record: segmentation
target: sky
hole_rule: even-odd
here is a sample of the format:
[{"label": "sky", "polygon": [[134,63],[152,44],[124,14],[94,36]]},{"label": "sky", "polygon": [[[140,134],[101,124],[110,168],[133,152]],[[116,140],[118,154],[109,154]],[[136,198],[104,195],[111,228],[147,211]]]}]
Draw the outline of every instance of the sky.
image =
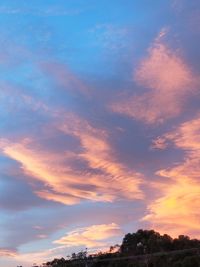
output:
[{"label": "sky", "polygon": [[13,267],[20,265],[27,267],[60,257],[65,257],[86,248],[89,252],[104,251],[111,245],[120,244],[124,235],[129,232],[134,232],[141,228],[152,229],[175,237],[182,234],[200,238],[200,103],[200,2],[193,0],[150,1],[146,0],[44,0],[1,0],[0,5],[0,231],[0,266]]}]

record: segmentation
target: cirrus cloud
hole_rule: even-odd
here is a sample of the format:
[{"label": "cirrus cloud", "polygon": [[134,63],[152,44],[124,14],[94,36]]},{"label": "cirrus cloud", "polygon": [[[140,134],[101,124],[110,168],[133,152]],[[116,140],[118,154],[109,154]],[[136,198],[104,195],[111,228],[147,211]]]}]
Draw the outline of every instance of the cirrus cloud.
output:
[{"label": "cirrus cloud", "polygon": [[97,247],[101,247],[101,246],[105,247],[106,243],[104,242],[110,238],[115,237],[120,235],[121,233],[120,227],[116,224],[112,223],[110,224],[93,225],[91,226],[77,229],[68,233],[63,237],[55,241],[54,242],[54,243],[71,247],[76,246],[83,246],[83,245],[89,248]]},{"label": "cirrus cloud", "polygon": [[56,119],[47,131],[51,132],[51,130],[56,128],[58,132],[62,132],[66,135],[70,135],[76,138],[80,148],[78,152],[70,151],[67,146],[63,151],[53,151],[49,152],[48,146],[42,146],[43,138],[32,137],[23,139],[16,142],[12,142],[6,139],[1,139],[0,146],[3,154],[19,163],[23,172],[27,175],[28,179],[37,180],[43,183],[43,188],[33,190],[39,197],[69,205],[78,203],[83,200],[110,202],[119,199],[143,199],[143,194],[140,189],[140,185],[142,181],[141,174],[133,170],[129,170],[122,164],[116,160],[112,152],[112,148],[109,143],[108,137],[106,132],[100,129],[93,128],[88,122],[72,114],[65,114],[60,122],[57,116]]}]

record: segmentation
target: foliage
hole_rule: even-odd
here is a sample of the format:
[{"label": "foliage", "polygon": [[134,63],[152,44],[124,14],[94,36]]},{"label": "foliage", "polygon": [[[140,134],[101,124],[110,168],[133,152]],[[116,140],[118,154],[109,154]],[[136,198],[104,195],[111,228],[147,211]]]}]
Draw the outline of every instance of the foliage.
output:
[{"label": "foliage", "polygon": [[152,230],[144,230],[140,229],[135,233],[130,233],[126,234],[120,246],[119,245],[111,246],[109,252],[105,253],[99,253],[95,255],[87,255],[87,251],[82,251],[78,253],[73,253],[69,259],[55,259],[52,261],[46,264],[53,267],[70,267],[74,266],[83,267],[87,266],[96,267],[170,267],[168,266],[177,267],[200,267],[200,246],[200,240],[195,239],[191,239],[187,236],[181,235],[177,238],[173,239],[167,234],[162,235]]}]

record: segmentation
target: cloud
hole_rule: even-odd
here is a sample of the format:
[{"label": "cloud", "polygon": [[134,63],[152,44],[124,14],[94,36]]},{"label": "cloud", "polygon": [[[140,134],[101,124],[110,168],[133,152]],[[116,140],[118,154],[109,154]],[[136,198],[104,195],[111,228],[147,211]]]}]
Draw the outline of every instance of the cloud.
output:
[{"label": "cloud", "polygon": [[192,180],[188,179],[183,179],[182,181],[178,181],[173,183],[168,182],[165,186],[165,189],[158,187],[157,190],[162,190],[162,194],[165,196],[159,198],[151,204],[148,207],[149,214],[142,219],[149,221],[152,227],[161,232],[169,233],[174,236],[181,234],[185,234],[194,236],[198,237],[200,236],[199,217],[199,213],[198,209],[200,198],[199,199],[200,191],[200,187],[198,183]]},{"label": "cloud", "polygon": [[31,7],[33,8],[27,7],[22,7],[6,6],[2,5],[1,7],[0,5],[0,14],[7,15],[16,15],[14,14],[23,15],[44,16],[72,16],[77,15],[83,12],[85,10],[81,9],[71,9],[61,8],[57,6],[52,6],[48,8],[43,8]]},{"label": "cloud", "polygon": [[152,144],[151,149],[158,149],[163,150],[167,148],[167,146],[166,139],[163,137],[160,136],[158,137],[152,141]]},{"label": "cloud", "polygon": [[132,95],[128,99],[126,98],[114,103],[111,107],[113,111],[126,115],[137,120],[140,120],[148,124],[162,123],[166,120],[179,116],[183,110],[187,98],[194,93],[197,79],[193,74],[189,66],[184,61],[177,52],[169,48],[162,40],[163,37],[166,33],[166,31],[162,30],[152,46],[149,50],[148,56],[141,61],[134,73],[134,82],[142,88],[146,90],[144,93]]},{"label": "cloud", "polygon": [[68,233],[63,237],[58,240],[54,241],[54,243],[71,247],[76,246],[85,246],[89,248],[105,246],[106,244],[106,240],[113,237],[119,236],[121,233],[120,227],[116,224],[112,223],[110,224],[93,225],[91,226],[77,229]]},{"label": "cloud", "polygon": [[43,145],[43,138],[36,138],[32,137],[22,139],[17,142],[12,142],[6,139],[1,139],[0,146],[3,154],[19,163],[24,174],[26,174],[28,180],[37,180],[43,183],[43,186],[33,191],[40,197],[49,200],[53,200],[61,203],[70,205],[78,203],[85,200],[96,201],[111,202],[118,199],[128,199],[130,200],[143,198],[143,195],[139,187],[142,180],[140,174],[133,170],[129,170],[122,164],[116,160],[108,140],[108,136],[106,132],[100,129],[94,128],[86,121],[72,114],[62,114],[61,118],[59,113],[56,121],[54,117],[53,123],[46,131],[50,133],[54,128],[53,133],[55,135],[55,128],[58,133],[62,132],[66,135],[70,135],[77,139],[80,147],[78,152],[70,151],[68,148],[56,151],[50,151],[48,145]]},{"label": "cloud", "polygon": [[18,265],[28,266],[32,266],[33,264],[34,263],[40,265],[41,265],[45,262],[52,260],[54,258],[59,258],[63,257],[63,256],[66,251],[66,247],[62,246],[60,246],[58,247],[49,249],[45,249],[39,252],[38,251],[34,252],[24,253],[18,253],[15,255],[13,257],[9,262],[9,266]]},{"label": "cloud", "polygon": [[4,248],[0,248],[0,257],[15,257],[17,254],[16,250],[13,250]]},{"label": "cloud", "polygon": [[200,177],[200,166],[199,162],[200,156],[200,114],[194,119],[183,123],[174,131],[166,134],[162,137],[166,144],[170,142],[177,148],[182,150],[184,154],[184,158],[182,162],[177,163],[173,166],[166,169],[161,169],[157,173],[157,175],[168,180],[164,183],[160,182],[157,186],[155,190],[159,190],[161,192],[161,196],[148,206],[149,214],[143,219],[150,221],[153,226],[158,230],[168,232],[174,235],[184,233],[200,237],[200,227],[199,223],[200,217],[199,213],[200,193],[199,177]]},{"label": "cloud", "polygon": [[46,73],[47,73],[49,78],[52,79],[55,84],[57,88],[62,88],[64,92],[64,90],[71,92],[72,94],[77,93],[77,92],[86,96],[90,95],[89,94],[89,89],[87,85],[76,75],[71,71],[67,65],[59,63],[54,62],[48,63],[50,62],[46,63],[42,63],[41,66],[42,70]]},{"label": "cloud", "polygon": [[[20,87],[7,82],[1,82],[0,84],[1,88],[0,93],[0,99],[2,102],[1,111],[4,121],[5,119],[5,115],[12,114],[14,114],[15,118],[18,122],[19,124],[20,119],[18,118],[23,117],[27,123],[28,118],[30,121],[34,118],[30,117],[37,113],[41,115],[42,114],[48,114],[51,108],[50,108],[42,101],[29,93],[28,93]],[[5,110],[6,110],[6,114],[5,114]]]}]

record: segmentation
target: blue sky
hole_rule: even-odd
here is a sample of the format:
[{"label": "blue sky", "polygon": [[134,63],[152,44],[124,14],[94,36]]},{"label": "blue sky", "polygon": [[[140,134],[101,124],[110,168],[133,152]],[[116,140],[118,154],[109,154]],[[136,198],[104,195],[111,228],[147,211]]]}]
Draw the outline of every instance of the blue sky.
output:
[{"label": "blue sky", "polygon": [[200,134],[199,86],[200,56],[199,50],[200,40],[200,4],[196,1],[177,0],[167,1],[127,0],[95,1],[89,0],[25,1],[3,0],[0,5],[0,202],[0,262],[6,267],[21,265],[28,267],[35,262],[39,263],[76,252],[87,247],[90,252],[105,250],[111,245],[120,243],[125,233],[135,231],[139,228],[150,228],[176,236],[181,233],[200,238],[198,205],[200,192],[199,180]]}]

